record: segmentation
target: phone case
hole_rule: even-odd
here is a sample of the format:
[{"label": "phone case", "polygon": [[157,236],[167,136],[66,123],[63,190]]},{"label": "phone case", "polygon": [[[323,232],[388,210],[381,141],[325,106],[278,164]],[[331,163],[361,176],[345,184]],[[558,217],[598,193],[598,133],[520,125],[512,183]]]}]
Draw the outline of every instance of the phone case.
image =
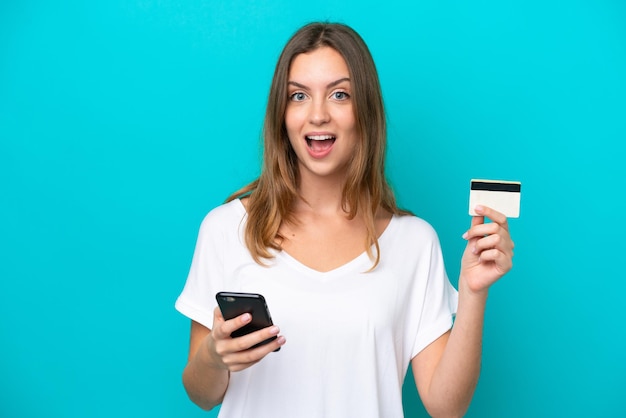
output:
[{"label": "phone case", "polygon": [[[226,320],[234,318],[245,313],[249,313],[252,317],[252,321],[248,324],[232,333],[231,337],[236,338],[267,327],[273,325],[272,319],[267,306],[265,299],[262,295],[254,293],[220,292],[216,294],[216,299],[223,316]],[[272,341],[278,337],[274,336],[252,347],[254,348]]]}]

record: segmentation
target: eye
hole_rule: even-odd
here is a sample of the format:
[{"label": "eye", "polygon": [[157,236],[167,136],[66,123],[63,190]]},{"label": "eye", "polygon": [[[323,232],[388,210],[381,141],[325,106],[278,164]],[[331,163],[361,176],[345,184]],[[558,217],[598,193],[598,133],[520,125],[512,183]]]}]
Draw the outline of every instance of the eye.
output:
[{"label": "eye", "polygon": [[289,97],[291,101],[302,101],[306,99],[306,94],[302,92],[293,92]]},{"label": "eye", "polygon": [[340,100],[340,101],[349,99],[350,97],[350,96],[347,92],[343,91],[337,91],[332,94],[332,98],[336,100]]}]

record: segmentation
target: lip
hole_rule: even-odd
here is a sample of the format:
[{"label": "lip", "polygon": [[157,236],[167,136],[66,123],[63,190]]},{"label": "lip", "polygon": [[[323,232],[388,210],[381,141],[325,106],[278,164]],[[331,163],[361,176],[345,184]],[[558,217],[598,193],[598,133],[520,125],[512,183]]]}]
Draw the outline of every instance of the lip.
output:
[{"label": "lip", "polygon": [[334,133],[329,131],[313,131],[309,132],[305,132],[304,135],[305,137],[318,136],[331,136],[335,137],[338,136]]},{"label": "lip", "polygon": [[328,132],[309,132],[304,135],[304,139],[307,150],[310,156],[316,159],[320,159],[326,157],[332,150],[334,146],[335,141],[327,148],[320,150],[315,150],[309,147],[309,141],[334,139],[336,141],[337,137],[335,134]]}]

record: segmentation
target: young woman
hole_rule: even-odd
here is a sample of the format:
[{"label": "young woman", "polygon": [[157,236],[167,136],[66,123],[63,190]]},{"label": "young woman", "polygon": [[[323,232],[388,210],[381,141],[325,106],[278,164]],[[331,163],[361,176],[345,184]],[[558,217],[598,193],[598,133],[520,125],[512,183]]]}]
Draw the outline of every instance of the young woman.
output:
[{"label": "young woman", "polygon": [[[227,203],[211,211],[203,221],[187,283],[175,306],[192,320],[189,359],[182,378],[190,398],[205,410],[221,404],[220,417],[402,417],[402,384],[410,364],[422,402],[432,416],[462,416],[468,407],[479,375],[484,310],[489,287],[512,267],[513,247],[505,215],[481,206],[464,236],[468,243],[462,259],[458,294],[447,279],[437,235],[427,222],[398,209],[384,174],[386,132],[384,111],[377,73],[367,46],[353,29],[340,24],[314,23],[301,28],[287,43],[277,64],[270,91],[264,129],[264,161],[261,177],[232,196]],[[225,321],[215,303],[215,294],[220,291],[263,293],[276,325],[235,339],[229,335],[252,320],[247,314]],[[267,345],[253,346],[273,336],[279,337]]]}]

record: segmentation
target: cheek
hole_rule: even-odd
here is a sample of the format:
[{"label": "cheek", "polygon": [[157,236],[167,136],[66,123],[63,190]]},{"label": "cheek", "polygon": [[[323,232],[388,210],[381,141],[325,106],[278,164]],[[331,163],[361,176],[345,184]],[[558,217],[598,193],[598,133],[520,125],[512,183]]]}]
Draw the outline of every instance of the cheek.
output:
[{"label": "cheek", "polygon": [[299,128],[300,123],[298,115],[298,112],[291,110],[288,109],[285,114],[285,125],[288,133],[291,137],[291,133],[297,131]]},{"label": "cheek", "polygon": [[289,143],[294,150],[299,142],[298,139],[300,134],[300,130],[298,122],[295,116],[294,112],[286,112],[285,117],[285,126],[288,139]]},{"label": "cheek", "polygon": [[338,121],[341,125],[344,130],[350,133],[355,134],[356,134],[356,121],[352,111],[347,111],[342,113],[339,117]]},{"label": "cheek", "polygon": [[339,122],[344,126],[355,126],[356,119],[353,106],[350,104],[344,104],[340,106],[335,107],[333,116],[335,120]]}]

